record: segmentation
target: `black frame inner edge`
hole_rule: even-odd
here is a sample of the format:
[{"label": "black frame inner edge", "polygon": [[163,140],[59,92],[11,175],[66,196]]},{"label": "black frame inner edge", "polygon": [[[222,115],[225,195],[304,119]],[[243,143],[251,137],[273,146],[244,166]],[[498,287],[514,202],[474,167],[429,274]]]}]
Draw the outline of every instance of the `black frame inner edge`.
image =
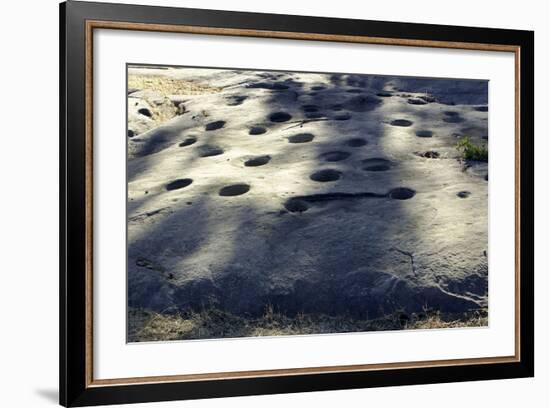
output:
[{"label": "black frame inner edge", "polygon": [[[65,406],[80,406],[283,393],[495,379],[529,377],[534,375],[534,101],[534,33],[529,31],[373,21],[161,7],[71,1],[60,4],[60,209],[60,403]],[[145,23],[329,34],[508,45],[521,46],[520,63],[521,185],[519,193],[521,201],[520,225],[521,255],[520,297],[521,307],[520,345],[521,361],[512,363],[483,364],[298,375],[164,383],[85,387],[85,378],[85,187],[85,20],[98,20]]]}]

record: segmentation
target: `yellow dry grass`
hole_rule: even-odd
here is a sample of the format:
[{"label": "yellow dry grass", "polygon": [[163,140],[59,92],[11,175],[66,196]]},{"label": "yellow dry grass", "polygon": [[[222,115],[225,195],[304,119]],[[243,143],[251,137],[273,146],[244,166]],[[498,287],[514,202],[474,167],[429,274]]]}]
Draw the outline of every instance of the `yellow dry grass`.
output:
[{"label": "yellow dry grass", "polygon": [[149,90],[157,92],[163,96],[174,95],[195,95],[220,92],[222,88],[211,87],[194,83],[190,81],[170,78],[164,76],[150,75],[146,75],[128,74],[128,88],[134,88],[142,90]]},{"label": "yellow dry grass", "polygon": [[475,327],[483,327],[488,325],[488,316],[471,316],[470,318],[463,320],[453,320],[447,321],[443,320],[439,314],[431,316],[426,317],[428,318],[422,320],[418,320],[411,324],[406,327],[408,329],[425,329],[448,328]]},{"label": "yellow dry grass", "polygon": [[256,318],[243,318],[212,308],[197,312],[191,312],[183,314],[167,314],[138,309],[130,309],[129,318],[129,341],[159,341],[210,338],[245,337],[357,332],[390,330],[431,329],[470,327],[485,327],[488,323],[486,313],[471,313],[453,319],[449,318],[444,318],[437,312],[420,318],[411,316],[406,322],[400,319],[400,313],[392,314],[381,318],[369,320],[359,320],[343,316],[332,317],[320,314],[299,314],[294,317],[289,317],[275,312],[269,305],[265,310],[264,315]]},{"label": "yellow dry grass", "polygon": [[192,319],[183,319],[178,316],[157,313],[153,313],[146,315],[139,315],[134,312],[130,318],[142,320],[137,325],[133,327],[129,334],[131,338],[138,338],[147,341],[164,341],[175,340],[187,337],[194,330],[196,325]]}]

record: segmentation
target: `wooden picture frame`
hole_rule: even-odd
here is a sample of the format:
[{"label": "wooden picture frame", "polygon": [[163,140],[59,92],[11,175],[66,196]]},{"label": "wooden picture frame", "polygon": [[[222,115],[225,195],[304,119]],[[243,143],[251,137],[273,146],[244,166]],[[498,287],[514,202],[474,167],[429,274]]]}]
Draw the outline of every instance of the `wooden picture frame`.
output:
[{"label": "wooden picture frame", "polygon": [[[65,406],[78,406],[312,391],[526,377],[534,376],[534,119],[534,33],[527,31],[294,16],[69,1],[60,5],[60,333],[60,403]],[[381,364],[333,366],[172,376],[164,376],[98,380],[93,376],[93,264],[93,115],[92,84],[93,31],[102,28],[122,30],[272,38],[422,47],[511,52],[515,55],[516,72],[515,85],[515,209],[516,280],[515,297],[515,354],[510,356]]]}]

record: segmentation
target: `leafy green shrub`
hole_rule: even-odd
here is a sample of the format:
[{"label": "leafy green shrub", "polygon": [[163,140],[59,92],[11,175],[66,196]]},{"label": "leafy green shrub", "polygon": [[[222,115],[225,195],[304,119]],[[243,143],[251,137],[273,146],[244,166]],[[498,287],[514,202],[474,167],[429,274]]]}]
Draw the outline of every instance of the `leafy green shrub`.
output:
[{"label": "leafy green shrub", "polygon": [[488,150],[486,144],[478,145],[472,142],[470,136],[465,136],[459,140],[456,146],[457,150],[461,153],[463,158],[467,160],[471,160],[487,162],[488,160]]}]

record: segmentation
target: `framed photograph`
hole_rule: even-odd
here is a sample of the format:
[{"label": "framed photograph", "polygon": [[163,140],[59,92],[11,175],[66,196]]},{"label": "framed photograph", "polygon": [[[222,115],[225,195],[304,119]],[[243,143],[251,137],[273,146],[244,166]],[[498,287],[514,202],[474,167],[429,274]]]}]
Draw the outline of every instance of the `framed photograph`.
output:
[{"label": "framed photograph", "polygon": [[534,169],[533,165],[534,33],[526,31],[81,2],[61,3],[60,142],[61,223],[60,320],[60,404],[78,406],[522,377],[534,375],[533,280]]}]

